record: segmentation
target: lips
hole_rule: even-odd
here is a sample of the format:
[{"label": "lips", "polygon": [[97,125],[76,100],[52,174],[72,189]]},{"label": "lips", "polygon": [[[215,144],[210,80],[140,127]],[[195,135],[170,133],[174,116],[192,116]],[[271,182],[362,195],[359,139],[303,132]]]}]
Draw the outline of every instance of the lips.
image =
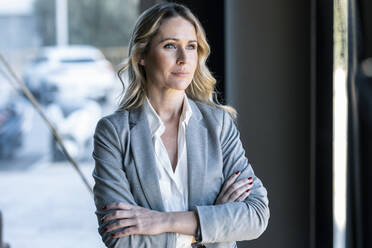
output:
[{"label": "lips", "polygon": [[173,75],[182,77],[183,76],[187,76],[191,73],[184,71],[175,71],[177,72],[172,72]]}]

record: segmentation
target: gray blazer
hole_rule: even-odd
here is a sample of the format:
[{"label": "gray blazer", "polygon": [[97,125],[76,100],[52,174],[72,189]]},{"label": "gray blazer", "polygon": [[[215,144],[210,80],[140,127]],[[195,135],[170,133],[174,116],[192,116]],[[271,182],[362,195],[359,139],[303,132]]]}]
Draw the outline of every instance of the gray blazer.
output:
[{"label": "gray blazer", "polygon": [[[235,241],[257,239],[267,227],[269,215],[267,192],[260,180],[256,177],[250,164],[245,156],[245,152],[241,143],[239,133],[230,115],[224,110],[188,99],[193,113],[186,128],[186,138],[189,180],[189,210],[197,210],[202,238],[201,243],[208,247],[236,247]],[[114,202],[125,202],[155,210],[164,211],[155,165],[154,150],[149,125],[144,110],[141,108],[134,111],[118,111],[99,120],[95,132],[93,157],[95,161],[95,168],[92,174],[95,180],[94,191],[94,197],[99,228],[98,229],[103,241],[107,247],[123,248],[130,247],[138,248],[142,247],[169,248],[175,247],[175,241],[176,233],[165,233],[158,235],[133,235],[116,239],[103,232],[105,226],[98,221],[105,213],[100,209],[107,204]],[[254,185],[248,198],[243,202],[233,202],[217,205],[213,205],[224,182],[238,169],[242,172],[237,180],[252,176]]]}]

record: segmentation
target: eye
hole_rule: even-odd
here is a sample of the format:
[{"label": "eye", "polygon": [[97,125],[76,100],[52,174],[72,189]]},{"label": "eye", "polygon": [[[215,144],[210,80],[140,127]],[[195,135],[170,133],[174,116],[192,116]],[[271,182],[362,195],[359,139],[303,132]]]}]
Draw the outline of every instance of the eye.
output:
[{"label": "eye", "polygon": [[196,49],[197,45],[195,44],[191,44],[187,46],[187,49],[192,50]]},{"label": "eye", "polygon": [[169,43],[165,45],[164,44],[164,48],[169,49],[176,49],[176,46],[174,45],[175,44]]}]

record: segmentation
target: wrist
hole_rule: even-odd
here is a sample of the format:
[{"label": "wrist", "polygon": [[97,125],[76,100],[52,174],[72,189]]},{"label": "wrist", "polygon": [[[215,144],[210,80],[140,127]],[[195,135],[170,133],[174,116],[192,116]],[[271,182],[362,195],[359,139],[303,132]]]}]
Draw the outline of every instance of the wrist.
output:
[{"label": "wrist", "polygon": [[194,211],[184,211],[182,212],[167,212],[166,215],[165,225],[167,230],[167,232],[173,232],[186,235],[190,235],[195,236],[197,229],[197,219]]},{"label": "wrist", "polygon": [[175,222],[175,218],[173,212],[162,212],[162,216],[161,220],[163,224],[163,231],[166,232],[172,232],[174,230]]}]

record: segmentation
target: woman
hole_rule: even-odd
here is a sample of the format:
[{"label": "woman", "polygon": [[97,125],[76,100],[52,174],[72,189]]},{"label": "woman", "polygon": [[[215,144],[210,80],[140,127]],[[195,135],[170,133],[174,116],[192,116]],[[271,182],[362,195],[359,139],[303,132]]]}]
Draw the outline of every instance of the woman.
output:
[{"label": "woman", "polygon": [[236,247],[235,241],[255,239],[266,229],[269,217],[267,193],[261,182],[255,175],[246,157],[235,125],[232,118],[236,113],[231,107],[219,105],[213,102],[215,80],[205,65],[209,50],[204,31],[195,16],[183,5],[172,3],[163,3],[150,8],[139,17],[132,36],[129,49],[129,59],[126,66],[119,72],[126,71],[130,82],[119,108],[116,112],[100,120],[95,130],[93,156],[96,163],[93,175],[95,180],[94,193],[100,234],[106,247]]}]

